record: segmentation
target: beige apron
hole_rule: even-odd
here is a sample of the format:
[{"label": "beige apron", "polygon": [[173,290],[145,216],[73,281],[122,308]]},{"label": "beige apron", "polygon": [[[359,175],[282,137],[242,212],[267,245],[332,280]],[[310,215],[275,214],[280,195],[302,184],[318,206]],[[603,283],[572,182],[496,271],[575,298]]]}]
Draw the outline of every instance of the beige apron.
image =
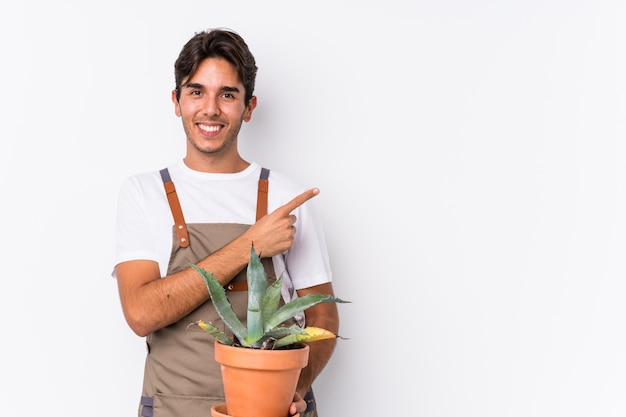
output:
[{"label": "beige apron", "polygon": [[[220,368],[214,359],[213,337],[198,327],[190,324],[200,320],[209,321],[218,327],[228,331],[209,300],[177,322],[149,334],[146,339],[147,349],[142,396],[138,413],[139,417],[209,417],[212,405],[225,402]],[[242,224],[186,224],[179,204],[174,185],[169,176],[168,170],[164,169],[161,174],[175,223],[173,229],[174,239],[167,275],[176,273],[205,258],[245,232],[251,226]],[[245,268],[225,287],[230,302],[242,323],[246,324],[247,296],[246,268]],[[257,207],[257,220],[267,213],[268,170],[263,167],[259,184]],[[301,417],[315,417],[315,401],[311,390],[307,395],[309,406],[306,414],[301,413]],[[263,258],[263,262],[271,284],[276,278],[271,258]]]}]

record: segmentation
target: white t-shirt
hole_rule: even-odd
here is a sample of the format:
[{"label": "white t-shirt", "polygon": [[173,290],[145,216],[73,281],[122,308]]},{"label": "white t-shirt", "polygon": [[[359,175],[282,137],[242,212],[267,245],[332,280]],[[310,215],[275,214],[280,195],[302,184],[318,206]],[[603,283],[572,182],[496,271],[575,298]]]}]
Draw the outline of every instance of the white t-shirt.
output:
[{"label": "white t-shirt", "polygon": [[[162,278],[166,276],[172,245],[172,233],[173,219],[159,171],[137,175],[127,178],[120,189],[117,215],[115,264],[132,260],[152,260],[158,262]],[[242,172],[231,174],[204,173],[192,170],[181,160],[168,168],[172,180],[175,186],[186,223],[228,223],[251,224],[255,222],[258,183],[261,167],[254,162]],[[301,289],[329,282],[332,278],[324,234],[312,206],[313,201],[309,200],[292,213],[297,217],[295,240],[290,250],[273,258],[276,276],[283,276],[283,295],[288,302],[292,297],[293,289]],[[268,214],[306,190],[279,172],[269,171]]]}]

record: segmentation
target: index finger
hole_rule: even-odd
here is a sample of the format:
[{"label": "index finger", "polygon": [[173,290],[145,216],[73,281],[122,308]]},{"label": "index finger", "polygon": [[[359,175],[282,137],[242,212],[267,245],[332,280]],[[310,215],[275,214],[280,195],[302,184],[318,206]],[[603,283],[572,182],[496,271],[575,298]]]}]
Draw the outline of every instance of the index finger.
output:
[{"label": "index finger", "polygon": [[310,199],[315,196],[320,192],[318,188],[312,188],[307,190],[294,198],[290,201],[284,205],[276,209],[275,212],[278,212],[284,215],[287,215]]}]

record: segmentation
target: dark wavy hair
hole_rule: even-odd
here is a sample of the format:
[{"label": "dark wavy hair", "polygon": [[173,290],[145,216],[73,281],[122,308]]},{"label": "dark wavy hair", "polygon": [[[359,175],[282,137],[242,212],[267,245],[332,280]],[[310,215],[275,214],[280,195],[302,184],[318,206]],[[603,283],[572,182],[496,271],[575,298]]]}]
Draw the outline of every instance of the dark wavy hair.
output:
[{"label": "dark wavy hair", "polygon": [[236,70],[245,89],[244,102],[247,107],[254,91],[257,68],[255,59],[244,40],[239,34],[229,29],[220,28],[203,31],[195,34],[183,47],[174,65],[175,73],[175,84],[177,101],[180,99],[180,87],[183,80],[193,77],[201,62],[207,58],[222,58],[229,62]]}]

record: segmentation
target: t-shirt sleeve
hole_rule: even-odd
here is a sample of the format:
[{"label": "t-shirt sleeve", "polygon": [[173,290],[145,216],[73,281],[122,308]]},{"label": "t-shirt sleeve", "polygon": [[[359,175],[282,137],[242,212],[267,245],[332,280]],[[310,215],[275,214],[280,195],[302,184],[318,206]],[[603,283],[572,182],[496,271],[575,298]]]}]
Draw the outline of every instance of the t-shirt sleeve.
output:
[{"label": "t-shirt sleeve", "polygon": [[[122,185],[119,192],[115,233],[116,245],[114,265],[127,261],[143,259],[157,261],[158,257],[154,239],[149,224],[149,216],[147,215],[144,196],[137,180],[133,178],[128,178]],[[114,270],[112,275],[115,276]]]}]

